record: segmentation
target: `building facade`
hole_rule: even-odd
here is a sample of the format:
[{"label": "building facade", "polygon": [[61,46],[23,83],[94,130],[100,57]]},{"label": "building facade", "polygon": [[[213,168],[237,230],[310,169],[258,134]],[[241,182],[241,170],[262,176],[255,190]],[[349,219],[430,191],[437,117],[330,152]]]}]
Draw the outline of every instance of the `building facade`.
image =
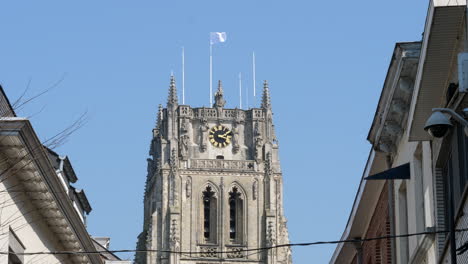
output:
[{"label": "building facade", "polygon": [[[88,254],[79,252],[92,252],[96,251],[94,244],[86,229],[86,215],[92,210],[83,190],[74,188],[73,185],[78,179],[67,156],[61,156],[45,146],[39,140],[29,120],[25,118],[17,117],[0,86],[0,253],[0,263],[16,264],[31,263],[104,264],[103,258],[98,254]],[[58,251],[74,252],[74,254],[53,254]]]},{"label": "building facade", "polygon": [[209,108],[193,108],[187,105],[179,105],[174,77],[171,78],[167,108],[160,106],[149,152],[148,171],[144,200],[144,220],[143,231],[138,238],[137,249],[148,252],[136,253],[136,263],[155,264],[175,264],[244,263],[248,264],[269,263],[288,264],[292,262],[290,248],[273,248],[268,250],[250,251],[245,250],[266,247],[289,243],[286,221],[283,211],[283,203],[282,176],[278,152],[278,142],[275,135],[268,83],[264,83],[262,102],[261,107],[247,110],[237,109],[226,109],[221,82],[219,82],[213,107]]},{"label": "building facade", "polygon": [[[460,83],[458,54],[466,51],[466,1],[430,0],[422,41],[411,43],[398,43],[394,52],[368,138],[372,146],[359,188],[342,239],[365,239],[389,236],[398,236],[391,239],[379,239],[354,243],[342,243],[337,246],[330,263],[456,263],[468,263],[468,237],[463,229],[468,227],[467,207],[468,181],[468,138],[461,123],[453,118],[449,119],[453,126],[449,129],[446,135],[438,138],[431,136],[425,128],[427,121],[435,108],[447,108],[457,113],[466,120],[463,109],[468,108],[468,96],[458,88]],[[379,228],[384,219],[388,219],[387,233],[376,233],[371,231]],[[377,241],[387,241],[384,253],[382,247],[368,246]],[[450,231],[452,223],[458,231],[454,231],[454,246],[451,241]],[[382,180],[368,180],[376,175],[385,175]],[[386,203],[386,213],[382,213],[383,203]],[[454,215],[453,222],[450,215]]]}]

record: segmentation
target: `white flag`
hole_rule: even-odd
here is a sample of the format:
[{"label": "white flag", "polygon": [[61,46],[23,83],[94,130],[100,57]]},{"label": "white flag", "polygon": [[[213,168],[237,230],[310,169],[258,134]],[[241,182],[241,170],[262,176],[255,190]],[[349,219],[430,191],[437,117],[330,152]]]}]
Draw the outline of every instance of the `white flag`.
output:
[{"label": "white flag", "polygon": [[227,38],[226,33],[227,32],[210,32],[210,44],[212,45],[217,43],[221,43],[225,42]]}]

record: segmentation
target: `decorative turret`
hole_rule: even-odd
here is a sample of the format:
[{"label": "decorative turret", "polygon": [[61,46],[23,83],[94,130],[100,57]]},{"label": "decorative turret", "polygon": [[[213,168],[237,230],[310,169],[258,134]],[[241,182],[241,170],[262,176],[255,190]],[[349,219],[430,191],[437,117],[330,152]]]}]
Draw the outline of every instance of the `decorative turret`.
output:
[{"label": "decorative turret", "polygon": [[271,102],[269,89],[268,84],[268,83],[265,79],[264,84],[263,90],[262,101],[261,108],[268,110],[271,110]]},{"label": "decorative turret", "polygon": [[167,105],[169,109],[170,106],[172,106],[174,110],[178,105],[178,100],[176,87],[175,83],[175,79],[173,75],[171,75],[170,82],[169,92]]},{"label": "decorative turret", "polygon": [[226,102],[223,97],[223,90],[221,80],[219,80],[218,83],[218,89],[215,95],[215,100],[214,107],[220,108],[224,107],[224,106]]}]

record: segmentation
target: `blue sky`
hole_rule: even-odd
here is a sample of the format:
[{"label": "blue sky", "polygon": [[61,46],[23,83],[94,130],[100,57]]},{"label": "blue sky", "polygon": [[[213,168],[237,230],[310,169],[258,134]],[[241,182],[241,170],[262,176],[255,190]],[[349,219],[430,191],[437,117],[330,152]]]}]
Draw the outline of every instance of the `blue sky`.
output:
[{"label": "blue sky", "polygon": [[[133,249],[142,226],[142,205],[148,150],[158,104],[166,102],[169,74],[173,71],[180,89],[181,77],[181,47],[186,47],[186,103],[195,106],[209,106],[209,31],[227,31],[227,42],[214,46],[214,80],[222,79],[228,108],[239,106],[237,77],[242,72],[246,90],[250,89],[250,107],[259,104],[252,96],[251,52],[255,50],[257,61],[257,88],[265,78],[269,80],[283,172],[285,209],[291,242],[307,242],[339,239],[345,226],[370,147],[366,139],[395,43],[421,40],[428,1],[273,1],[248,0],[226,1],[122,1],[118,0],[74,1],[45,0],[41,1],[3,1],[0,5],[0,62],[0,81],[11,101],[19,97],[31,80],[28,96],[39,93],[63,78],[59,85],[18,111],[21,116],[29,116],[40,138],[46,139],[69,125],[84,112],[88,111],[89,121],[56,151],[70,157],[79,178],[77,188],[84,188],[93,208],[87,222],[90,233],[97,236],[110,236],[112,249]],[[294,263],[328,263],[335,246],[293,248]],[[122,254],[123,258],[132,258],[134,254]]]}]

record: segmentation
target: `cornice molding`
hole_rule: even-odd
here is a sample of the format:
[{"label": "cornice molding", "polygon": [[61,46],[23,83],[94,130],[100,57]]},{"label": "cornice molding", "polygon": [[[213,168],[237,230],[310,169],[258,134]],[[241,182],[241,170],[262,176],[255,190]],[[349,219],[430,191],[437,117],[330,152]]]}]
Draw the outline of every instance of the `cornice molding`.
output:
[{"label": "cornice molding", "polygon": [[[42,214],[52,230],[63,244],[67,250],[76,251],[76,250],[89,251],[96,251],[93,243],[80,217],[76,211],[70,199],[49,159],[44,147],[38,138],[28,120],[20,118],[11,118],[7,120],[0,118],[0,133],[14,137],[23,143],[24,149],[30,155],[21,156],[23,160],[31,161],[32,167],[38,171],[32,175],[38,175],[35,180],[41,181],[46,187],[42,193],[37,193],[40,195],[46,194],[47,201],[56,205],[49,207],[43,208],[35,204],[37,208]],[[100,256],[95,254],[85,255],[89,261],[84,262],[85,263],[102,264]],[[23,180],[31,179],[31,173],[22,173]],[[37,189],[38,184],[31,185],[23,184],[24,188],[28,189],[36,187]],[[19,150],[5,154],[10,155],[20,154]],[[57,213],[54,217],[46,217],[51,215],[51,209]],[[38,192],[29,192],[31,200],[34,200],[33,195]],[[79,263],[83,263],[80,258],[75,258]],[[69,233],[69,229],[73,231],[71,236]],[[40,199],[38,203],[46,200]],[[80,245],[78,249],[73,246]],[[65,223],[69,228],[64,228]]]}]

